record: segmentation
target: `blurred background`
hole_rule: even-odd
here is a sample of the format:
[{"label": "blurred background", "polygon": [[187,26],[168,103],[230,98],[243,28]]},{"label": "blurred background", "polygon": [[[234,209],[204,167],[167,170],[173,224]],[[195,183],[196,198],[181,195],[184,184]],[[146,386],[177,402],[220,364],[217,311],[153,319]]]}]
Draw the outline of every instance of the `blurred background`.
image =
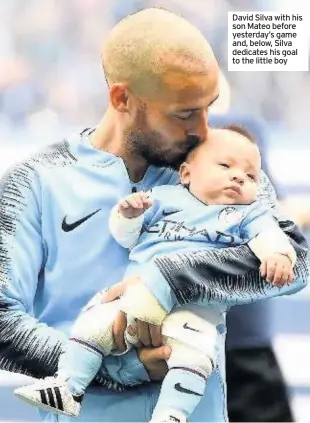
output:
[{"label": "blurred background", "polygon": [[[268,170],[275,184],[283,206],[303,227],[306,233],[310,220],[310,167],[308,163],[310,156],[310,72],[227,72],[227,11],[271,10],[305,12],[309,6],[307,1],[269,0],[167,0],[159,1],[129,0],[1,0],[0,5],[0,172],[4,171],[9,164],[50,143],[56,142],[83,128],[95,125],[101,117],[107,104],[107,92],[100,64],[100,48],[107,32],[123,16],[141,8],[153,6],[162,6],[180,13],[203,31],[213,47],[223,72],[221,94],[212,111],[212,115],[242,116],[258,125],[263,132],[263,152]],[[310,414],[310,368],[308,364],[310,355],[310,288],[290,298],[271,301],[270,326],[273,344],[290,390],[292,404],[296,421],[307,421]],[[0,421],[27,420],[36,420],[36,415],[31,408],[13,400],[11,387],[19,382],[18,376],[0,377]]]}]

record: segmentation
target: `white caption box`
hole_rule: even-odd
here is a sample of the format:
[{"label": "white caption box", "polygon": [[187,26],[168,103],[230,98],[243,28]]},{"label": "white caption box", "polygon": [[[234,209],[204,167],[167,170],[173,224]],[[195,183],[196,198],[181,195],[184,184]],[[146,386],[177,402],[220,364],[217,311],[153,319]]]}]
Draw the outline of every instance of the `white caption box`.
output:
[{"label": "white caption box", "polygon": [[309,48],[310,26],[309,16],[304,13],[296,12],[266,12],[228,12],[228,71],[309,71]]}]

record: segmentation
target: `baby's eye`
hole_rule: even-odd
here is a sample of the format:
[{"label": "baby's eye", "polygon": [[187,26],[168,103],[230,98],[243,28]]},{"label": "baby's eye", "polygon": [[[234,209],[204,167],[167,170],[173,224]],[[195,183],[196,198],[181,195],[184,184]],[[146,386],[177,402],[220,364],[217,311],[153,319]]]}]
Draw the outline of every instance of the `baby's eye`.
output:
[{"label": "baby's eye", "polygon": [[226,163],[219,163],[219,165],[225,168],[229,168],[230,166]]}]

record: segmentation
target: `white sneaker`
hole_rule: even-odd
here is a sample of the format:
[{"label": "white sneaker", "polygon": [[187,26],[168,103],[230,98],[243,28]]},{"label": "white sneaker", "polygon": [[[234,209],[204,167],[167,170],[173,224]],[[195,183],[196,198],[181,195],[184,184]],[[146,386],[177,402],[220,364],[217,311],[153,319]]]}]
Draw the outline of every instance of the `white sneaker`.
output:
[{"label": "white sneaker", "polygon": [[151,419],[150,423],[186,423],[187,421],[185,415],[183,414],[179,411],[171,410],[167,410],[167,411],[162,413],[162,414],[156,416]]},{"label": "white sneaker", "polygon": [[80,412],[83,395],[79,396],[73,395],[68,389],[66,379],[58,377],[47,377],[33,384],[21,387],[14,390],[15,395],[28,403],[46,411],[50,411],[72,417],[77,417]]}]

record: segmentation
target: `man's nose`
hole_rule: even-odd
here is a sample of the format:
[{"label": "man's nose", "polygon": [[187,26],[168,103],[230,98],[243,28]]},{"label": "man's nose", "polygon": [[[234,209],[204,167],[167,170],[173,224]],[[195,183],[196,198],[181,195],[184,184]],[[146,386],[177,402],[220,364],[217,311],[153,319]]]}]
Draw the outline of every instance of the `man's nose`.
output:
[{"label": "man's nose", "polygon": [[198,137],[201,143],[207,139],[208,131],[208,121],[207,119],[208,115],[206,111],[203,111],[195,123],[195,125],[189,132],[190,135],[194,135]]}]

